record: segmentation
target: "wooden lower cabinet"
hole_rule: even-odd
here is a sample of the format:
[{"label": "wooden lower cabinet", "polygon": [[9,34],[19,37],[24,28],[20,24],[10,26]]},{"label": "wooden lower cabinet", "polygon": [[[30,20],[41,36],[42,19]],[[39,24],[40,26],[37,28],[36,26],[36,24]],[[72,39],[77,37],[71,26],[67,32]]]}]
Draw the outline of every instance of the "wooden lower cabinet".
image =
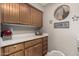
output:
[{"label": "wooden lower cabinet", "polygon": [[10,45],[12,46],[3,47],[4,55],[9,55],[16,52],[24,49],[24,44],[22,43],[18,43],[20,44]]},{"label": "wooden lower cabinet", "polygon": [[48,49],[47,46],[48,48],[47,41],[47,37],[42,37],[44,38],[40,38],[28,41],[27,43],[27,41],[25,42],[12,45],[4,47],[1,48],[2,54],[4,56],[41,56],[46,54],[48,50],[46,49]]},{"label": "wooden lower cabinet", "polygon": [[29,49],[27,49],[29,48],[25,49],[25,56],[29,56]]},{"label": "wooden lower cabinet", "polygon": [[30,48],[29,49],[29,55],[32,56],[42,56],[42,44],[38,44],[34,46]]},{"label": "wooden lower cabinet", "polygon": [[35,45],[29,48],[25,49],[25,56],[42,56],[42,44],[38,44],[36,45]]},{"label": "wooden lower cabinet", "polygon": [[47,54],[48,50],[48,37],[44,37],[42,40],[42,44],[43,48],[42,46],[42,52],[43,56]]}]

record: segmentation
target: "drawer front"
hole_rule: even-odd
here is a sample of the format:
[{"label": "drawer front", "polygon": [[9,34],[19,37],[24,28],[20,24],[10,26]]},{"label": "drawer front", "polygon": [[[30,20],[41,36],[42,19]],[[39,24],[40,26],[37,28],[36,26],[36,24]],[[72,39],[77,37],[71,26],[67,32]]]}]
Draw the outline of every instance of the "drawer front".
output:
[{"label": "drawer front", "polygon": [[27,42],[25,42],[25,48],[27,48],[31,46],[32,46],[31,41]]},{"label": "drawer front", "polygon": [[21,43],[19,44],[18,44],[6,47],[4,49],[5,53],[4,51],[4,55],[7,55],[15,52],[20,50],[24,49],[24,45],[25,44]]},{"label": "drawer front", "polygon": [[17,52],[13,54],[9,55],[10,56],[24,56],[24,51],[20,51],[18,52]]},{"label": "drawer front", "polygon": [[31,44],[34,45],[39,43],[42,42],[42,39],[36,39],[32,41]]},{"label": "drawer front", "polygon": [[39,43],[42,42],[42,39],[37,39],[27,42],[25,42],[25,48],[27,48],[34,45]]}]

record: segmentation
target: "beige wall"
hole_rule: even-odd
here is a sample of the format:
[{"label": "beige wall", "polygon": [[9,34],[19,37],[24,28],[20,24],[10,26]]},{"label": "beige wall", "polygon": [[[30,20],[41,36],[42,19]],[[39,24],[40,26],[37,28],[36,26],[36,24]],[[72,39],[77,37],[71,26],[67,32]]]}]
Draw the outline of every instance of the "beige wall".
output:
[{"label": "beige wall", "polygon": [[[64,20],[63,21],[59,21],[54,18],[54,12],[58,6],[62,5],[64,4],[57,4],[53,3],[55,4],[47,4],[49,5],[45,7],[44,12],[44,16],[43,27],[43,31],[48,33],[49,37],[48,42],[48,50],[50,51],[55,49],[58,50],[62,51],[62,52],[66,54],[64,55],[77,55],[77,40],[79,36],[79,26],[78,28],[79,24],[79,21],[72,21],[72,16],[77,15],[79,16],[79,6],[78,8],[79,4],[66,4],[64,5],[69,5],[70,7],[70,13],[68,17]],[[54,22],[63,22],[64,21],[69,21],[70,25],[70,28],[65,29],[63,28],[59,29],[55,29],[54,26]],[[49,24],[50,19],[51,20],[53,21],[52,24]]]}]

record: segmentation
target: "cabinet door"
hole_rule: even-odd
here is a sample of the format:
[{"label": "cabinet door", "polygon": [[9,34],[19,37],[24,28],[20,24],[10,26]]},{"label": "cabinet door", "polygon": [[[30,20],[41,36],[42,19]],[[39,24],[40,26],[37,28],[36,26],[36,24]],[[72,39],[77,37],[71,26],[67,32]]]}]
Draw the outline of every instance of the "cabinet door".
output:
[{"label": "cabinet door", "polygon": [[37,9],[31,8],[31,24],[35,26],[40,27],[42,26],[42,12],[38,11]]},{"label": "cabinet door", "polygon": [[9,19],[10,15],[10,11],[9,13],[10,9],[8,8],[10,8],[10,4],[6,3],[5,4],[1,4],[2,14],[2,21],[4,22],[8,22],[12,20]]},{"label": "cabinet door", "polygon": [[41,56],[42,54],[42,44],[38,44],[34,46],[29,48],[29,55],[32,56]]},{"label": "cabinet door", "polygon": [[29,56],[29,48],[28,48],[26,49],[25,50],[25,56]]},{"label": "cabinet door", "polygon": [[4,21],[2,22],[9,23],[19,23],[19,4],[13,3],[8,4],[10,3],[6,4],[8,3],[2,5],[3,11],[3,17]]},{"label": "cabinet door", "polygon": [[29,6],[26,4],[20,4],[20,23],[23,24],[28,24],[26,25],[30,24],[31,20],[30,22],[30,18],[31,14],[30,16],[31,12],[30,14],[31,11],[30,6]]},{"label": "cabinet door", "polygon": [[13,3],[11,4],[10,5],[10,19],[11,21],[9,22],[14,23],[19,23],[19,4]]},{"label": "cabinet door", "polygon": [[20,51],[18,52],[17,52],[13,54],[9,55],[10,56],[24,56],[24,51]]},{"label": "cabinet door", "polygon": [[0,6],[0,25],[1,23],[1,18],[2,20],[1,13],[2,15],[1,10],[2,12],[1,7],[1,3]]}]

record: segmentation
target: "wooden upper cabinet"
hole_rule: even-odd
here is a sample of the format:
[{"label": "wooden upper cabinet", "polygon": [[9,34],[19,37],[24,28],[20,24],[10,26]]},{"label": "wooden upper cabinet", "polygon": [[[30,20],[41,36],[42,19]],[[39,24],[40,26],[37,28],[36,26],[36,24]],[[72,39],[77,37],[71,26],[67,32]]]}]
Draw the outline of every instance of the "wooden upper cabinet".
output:
[{"label": "wooden upper cabinet", "polygon": [[1,23],[1,17],[2,19],[1,14],[2,14],[1,11],[1,3],[0,6],[0,25]]},{"label": "wooden upper cabinet", "polygon": [[0,12],[0,25],[1,23],[1,17],[2,19],[1,14],[1,9]]},{"label": "wooden upper cabinet", "polygon": [[3,19],[4,21],[2,22],[7,23],[19,23],[19,4],[15,3],[9,3],[11,4],[7,3],[9,4],[5,3],[7,4],[2,4],[3,14]]},{"label": "wooden upper cabinet", "polygon": [[19,23],[19,4],[13,3],[15,4],[10,4],[10,17],[11,23]]},{"label": "wooden upper cabinet", "polygon": [[34,8],[31,8],[31,24],[35,26],[40,27],[42,26],[42,12]]},{"label": "wooden upper cabinet", "polygon": [[38,27],[42,27],[42,22],[43,20],[42,19],[43,13],[37,9],[33,7],[28,4],[25,4],[21,3],[23,4],[19,3],[3,3],[2,5],[1,3],[2,15],[2,19],[3,21],[2,22],[6,23],[19,24],[17,23],[21,24],[32,25]]},{"label": "wooden upper cabinet", "polygon": [[31,20],[30,22],[31,18],[31,17],[30,13],[31,15],[30,11],[31,12],[30,8],[31,7],[26,4],[20,4],[20,23],[23,24],[28,24],[26,25],[30,24]]},{"label": "wooden upper cabinet", "polygon": [[10,15],[8,14],[10,13],[9,10],[10,6],[7,2],[6,4],[1,4],[1,8],[2,14],[2,22],[9,22],[10,18],[9,20]]}]

